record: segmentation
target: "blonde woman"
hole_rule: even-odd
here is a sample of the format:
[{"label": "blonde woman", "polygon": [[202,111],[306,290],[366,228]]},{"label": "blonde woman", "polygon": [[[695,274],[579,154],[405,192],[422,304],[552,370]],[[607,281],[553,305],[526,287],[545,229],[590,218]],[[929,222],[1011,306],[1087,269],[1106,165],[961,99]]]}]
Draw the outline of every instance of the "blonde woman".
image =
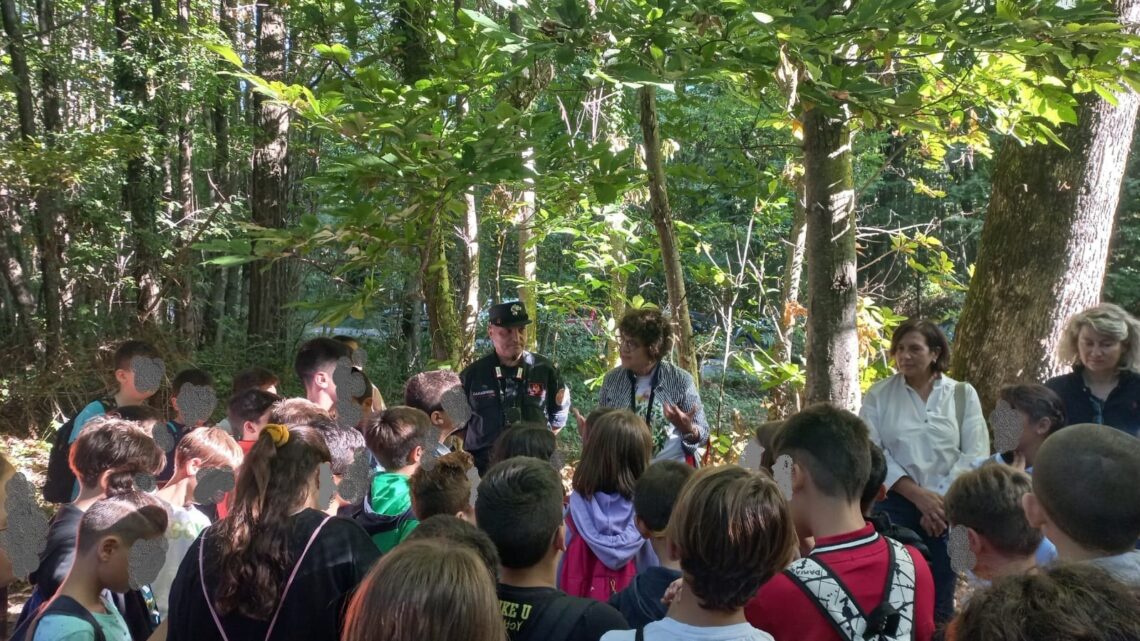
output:
[{"label": "blonde woman", "polygon": [[1060,396],[1064,403],[1066,424],[1094,423],[1114,427],[1135,436],[1140,432],[1140,354],[1140,321],[1116,305],[1103,303],[1075,315],[1069,319],[1058,349],[1060,359],[1072,363],[1073,372],[1050,379],[1046,385]]}]

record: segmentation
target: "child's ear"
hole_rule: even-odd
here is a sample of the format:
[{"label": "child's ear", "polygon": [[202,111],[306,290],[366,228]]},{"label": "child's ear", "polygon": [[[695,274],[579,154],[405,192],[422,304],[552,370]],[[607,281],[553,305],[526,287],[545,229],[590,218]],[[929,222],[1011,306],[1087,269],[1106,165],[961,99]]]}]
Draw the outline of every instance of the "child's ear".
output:
[{"label": "child's ear", "polygon": [[101,539],[97,545],[97,553],[99,562],[103,563],[108,562],[113,555],[118,551],[121,545],[121,541],[116,536],[108,536]]},{"label": "child's ear", "polygon": [[129,375],[130,375],[131,371],[126,369],[116,369],[114,373],[115,378],[118,384],[121,385],[125,384]]},{"label": "child's ear", "polygon": [[967,533],[970,551],[974,554],[975,558],[980,558],[983,549],[987,544],[986,540],[978,532],[972,528],[966,527],[965,529]]},{"label": "child's ear", "polygon": [[1048,435],[1052,423],[1048,417],[1043,417],[1037,421],[1031,428],[1037,435],[1044,437]]},{"label": "child's ear", "polygon": [[408,464],[418,464],[421,462],[424,452],[424,447],[417,445],[412,451],[409,456]]},{"label": "child's ear", "polygon": [[885,483],[880,485],[875,497],[875,503],[880,502],[886,500],[888,492],[888,489]]},{"label": "child's ear", "polygon": [[431,422],[434,426],[442,428],[446,423],[446,417],[445,413],[441,410],[436,410],[431,413],[429,417]]},{"label": "child's ear", "polygon": [[189,460],[186,465],[187,473],[190,477],[195,477],[202,468],[202,459],[195,457]]},{"label": "child's ear", "polygon": [[639,532],[643,538],[650,539],[654,536],[652,530],[641,517],[635,515],[635,524]]},{"label": "child's ear", "polygon": [[169,401],[171,408],[176,412],[180,411],[177,402],[177,396],[171,396]]},{"label": "child's ear", "polygon": [[560,552],[564,552],[566,549],[566,541],[565,524],[563,523],[559,525],[552,542],[552,548]]},{"label": "child's ear", "polygon": [[243,422],[243,434],[249,436],[256,436],[259,432],[257,423],[249,420]]},{"label": "child's ear", "polygon": [[793,463],[791,473],[793,496],[799,493],[805,488],[808,481],[809,475],[806,469],[802,467],[799,463]]},{"label": "child's ear", "polygon": [[672,540],[668,539],[666,541],[666,551],[670,561],[680,561],[680,548]]},{"label": "child's ear", "polygon": [[469,505],[468,507],[456,513],[456,517],[473,525],[477,525],[475,514],[474,507]]},{"label": "child's ear", "polygon": [[1034,494],[1030,492],[1022,495],[1022,505],[1025,516],[1028,523],[1032,528],[1042,529],[1048,522],[1048,518],[1043,507]]}]

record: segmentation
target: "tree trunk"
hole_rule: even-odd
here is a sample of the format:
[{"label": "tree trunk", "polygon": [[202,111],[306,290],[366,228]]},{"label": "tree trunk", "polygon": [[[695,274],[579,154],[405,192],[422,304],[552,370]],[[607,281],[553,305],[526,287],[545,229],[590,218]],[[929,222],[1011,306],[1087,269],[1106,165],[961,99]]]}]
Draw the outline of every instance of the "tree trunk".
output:
[{"label": "tree trunk", "polygon": [[[781,285],[781,303],[777,320],[777,330],[773,359],[780,364],[791,360],[796,319],[802,308],[800,301],[800,283],[803,273],[806,236],[806,214],[804,204],[803,181],[799,180],[795,188],[796,198],[792,228],[789,237],[786,259]],[[774,415],[769,418],[774,419],[789,416],[799,410],[798,394],[788,383],[772,389]]]},{"label": "tree trunk", "polygon": [[846,122],[846,113],[829,114],[817,106],[803,114],[805,238],[805,258],[808,270],[808,301],[806,359],[806,403],[826,401],[850,410],[856,409],[860,399],[856,319],[857,295],[855,224],[852,176],[851,134]]},{"label": "tree trunk", "polygon": [[460,229],[460,240],[463,245],[463,251],[465,276],[463,286],[463,307],[461,318],[463,337],[459,368],[464,367],[473,360],[479,312],[481,308],[479,279],[480,273],[479,216],[474,189],[469,189],[465,194],[465,215],[464,222]]},{"label": "tree trunk", "polygon": [[[214,182],[211,192],[215,207],[225,206],[234,195],[236,186],[234,173],[230,161],[230,116],[235,100],[233,82],[219,82],[216,87],[211,115],[214,137],[213,178]],[[210,301],[203,320],[204,327],[201,343],[220,346],[222,339],[222,318],[236,313],[236,294],[240,273],[240,266],[231,268],[218,267],[210,270],[212,274],[212,289]],[[236,31],[232,0],[220,0],[218,6],[219,29],[225,35],[230,46],[236,47],[235,37]],[[220,72],[229,63],[219,62],[216,66]]]},{"label": "tree trunk", "polygon": [[[288,138],[290,119],[288,108],[256,93],[253,100],[259,123],[255,131],[251,203],[253,223],[268,228],[282,228],[285,224],[288,195]],[[250,275],[248,332],[250,336],[274,343],[285,340],[287,330],[288,272],[283,260],[252,262]],[[284,8],[279,0],[268,0],[258,4],[257,45],[257,73],[266,80],[283,82],[285,78],[285,37]]]},{"label": "tree trunk", "polygon": [[[526,349],[533,351],[537,349],[537,311],[536,288],[538,240],[534,227],[535,222],[536,198],[533,177],[524,178],[524,184],[517,207],[518,250],[518,274],[521,281],[517,287],[518,300],[522,303],[529,317],[535,323],[526,334]],[[533,175],[535,169],[534,148],[527,148],[523,153],[523,167]]]},{"label": "tree trunk", "polygon": [[[1140,102],[1134,92],[1118,94],[1116,107],[1091,92],[1080,97],[1077,126],[1066,125],[1057,133],[1070,151],[1054,145],[1021,146],[1008,139],[995,160],[991,197],[983,229],[978,259],[957,330],[952,370],[955,377],[975,384],[986,413],[994,407],[1001,386],[1023,382],[1039,382],[1063,372],[1068,364],[1059,361],[1055,353],[1068,317],[1100,302],[1113,222]],[[1140,0],[1123,0],[1116,5],[1125,25],[1140,23]]]},{"label": "tree trunk", "polygon": [[664,267],[668,296],[674,322],[678,331],[677,344],[680,366],[691,373],[695,382],[699,385],[700,370],[696,355],[679,246],[668,199],[659,131],[654,87],[647,85],[639,88],[640,116],[640,126],[643,138],[650,196],[650,211],[658,236]]},{"label": "tree trunk", "polygon": [[413,269],[406,283],[403,313],[401,320],[401,329],[404,340],[405,356],[407,367],[406,373],[417,372],[421,370],[420,346],[421,340],[421,326],[423,310],[423,272],[421,268]]},{"label": "tree trunk", "polygon": [[[177,95],[173,101],[176,108],[177,128],[177,140],[176,173],[178,201],[180,205],[176,210],[179,217],[176,227],[179,231],[178,254],[186,257],[184,262],[177,266],[175,277],[178,285],[177,314],[177,329],[184,339],[190,341],[197,339],[199,323],[198,312],[194,304],[193,289],[195,270],[192,260],[198,254],[186,248],[193,234],[195,215],[198,209],[196,192],[193,177],[193,154],[191,138],[191,106],[188,100],[191,94],[190,78],[188,74],[183,74],[179,82]],[[188,40],[190,31],[190,0],[177,0],[177,24],[179,33],[186,39],[178,42],[183,43]],[[179,45],[178,58],[189,64],[183,45]]]},{"label": "tree trunk", "polygon": [[18,219],[14,203],[4,188],[0,187],[0,252],[0,265],[7,290],[15,307],[14,310],[20,337],[32,337],[36,336],[35,325],[35,300],[26,279],[24,267],[18,257],[15,247],[19,237],[19,226],[15,224]]},{"label": "tree trunk", "polygon": [[[61,248],[62,227],[59,216],[65,208],[61,206],[61,199],[53,186],[39,190],[37,197],[37,236],[41,251],[41,294],[46,324],[46,352],[50,363],[61,350],[63,318],[66,309],[61,300],[63,290],[62,275],[63,258]],[[55,0],[37,0],[36,5],[41,53],[44,57],[41,67],[42,115],[45,137],[45,144],[49,149],[55,146],[56,136],[62,132],[62,112],[57,78],[54,67],[57,59],[52,44],[52,39],[55,33]]]},{"label": "tree trunk", "polygon": [[225,288],[223,317],[238,318],[241,314],[242,288],[244,282],[247,278],[244,273],[243,267],[239,265],[227,269],[226,284]]},{"label": "tree trunk", "polygon": [[[138,324],[145,325],[156,322],[159,312],[159,264],[160,256],[156,227],[158,204],[159,175],[155,170],[157,153],[152,144],[143,143],[143,150],[134,153],[127,160],[123,188],[124,209],[131,215],[135,245],[135,261],[133,273],[137,288],[136,312]],[[152,119],[146,65],[139,63],[150,59],[150,44],[143,30],[140,15],[144,8],[135,4],[132,0],[111,0],[117,46],[114,58],[114,89],[123,108],[122,117],[126,124],[125,131],[143,141],[147,138],[146,130]]]},{"label": "tree trunk", "polygon": [[447,364],[456,369],[461,359],[461,334],[453,300],[446,251],[446,239],[437,221],[433,225],[426,245],[423,250],[423,291],[428,317],[428,327],[433,361]]},{"label": "tree trunk", "polygon": [[19,135],[25,140],[29,141],[35,138],[35,122],[30,72],[28,66],[20,16],[14,0],[0,0],[0,15],[5,33],[8,38],[8,50],[15,82],[17,112],[19,123]]},{"label": "tree trunk", "polygon": [[628,283],[628,274],[624,268],[628,261],[626,246],[626,218],[624,206],[605,215],[608,230],[611,264],[609,268],[610,289],[609,294],[609,308],[614,324],[613,331],[607,333],[605,360],[607,370],[617,366],[620,360],[620,344],[617,338],[617,326],[626,312],[626,294]]}]

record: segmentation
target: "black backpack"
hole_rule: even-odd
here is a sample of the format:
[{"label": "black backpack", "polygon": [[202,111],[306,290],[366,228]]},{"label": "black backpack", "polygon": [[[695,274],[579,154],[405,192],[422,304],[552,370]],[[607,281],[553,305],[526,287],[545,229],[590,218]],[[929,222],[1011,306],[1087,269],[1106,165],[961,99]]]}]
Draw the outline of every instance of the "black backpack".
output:
[{"label": "black backpack", "polygon": [[[60,426],[56,431],[51,450],[42,493],[46,501],[52,503],[67,503],[71,501],[76,479],[74,474],[69,465],[70,437],[76,426],[75,421],[81,411]],[[97,401],[102,405],[104,412],[115,408],[115,403],[113,399],[101,399]]]},{"label": "black backpack", "polygon": [[25,624],[18,627],[9,641],[33,641],[35,629],[41,619],[48,615],[60,615],[78,618],[91,625],[94,631],[95,641],[107,641],[101,627],[90,611],[73,599],[63,595],[58,595],[43,606],[37,614],[29,619]]}]

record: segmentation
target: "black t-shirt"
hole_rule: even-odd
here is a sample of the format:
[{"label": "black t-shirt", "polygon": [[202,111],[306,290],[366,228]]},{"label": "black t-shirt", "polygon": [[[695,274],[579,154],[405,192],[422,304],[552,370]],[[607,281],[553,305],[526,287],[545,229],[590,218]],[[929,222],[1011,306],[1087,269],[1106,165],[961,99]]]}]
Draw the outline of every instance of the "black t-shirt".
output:
[{"label": "black t-shirt", "polygon": [[514,421],[534,422],[558,428],[563,427],[567,420],[569,408],[565,396],[559,404],[559,396],[566,387],[556,366],[544,356],[525,351],[519,367],[504,367],[499,365],[499,359],[494,351],[470,365],[459,374],[470,406],[480,420],[469,423],[465,436],[465,448],[472,452],[492,447],[501,432],[508,427],[508,414],[515,414]]},{"label": "black t-shirt", "polygon": [[[353,591],[381,554],[366,533],[355,522],[333,517],[322,529],[303,560],[293,584],[288,593],[273,631],[273,640],[302,639],[309,641],[338,641],[342,630],[344,610]],[[207,589],[212,596],[216,594],[218,550],[215,525],[203,532],[184,557],[172,586],[169,602],[168,641],[212,641],[222,639],[203,596],[198,561],[198,549],[203,540],[207,541],[204,560]],[[265,637],[270,621],[258,621],[233,613],[224,616],[218,613],[229,640],[261,641]],[[299,557],[313,532],[326,515],[308,508],[292,517],[290,549],[293,560]]]},{"label": "black t-shirt", "polygon": [[591,599],[570,596],[554,588],[524,588],[500,584],[498,590],[502,615],[506,624],[510,641],[598,641],[602,635],[611,630],[625,630],[630,628],[620,613],[608,604]]}]

